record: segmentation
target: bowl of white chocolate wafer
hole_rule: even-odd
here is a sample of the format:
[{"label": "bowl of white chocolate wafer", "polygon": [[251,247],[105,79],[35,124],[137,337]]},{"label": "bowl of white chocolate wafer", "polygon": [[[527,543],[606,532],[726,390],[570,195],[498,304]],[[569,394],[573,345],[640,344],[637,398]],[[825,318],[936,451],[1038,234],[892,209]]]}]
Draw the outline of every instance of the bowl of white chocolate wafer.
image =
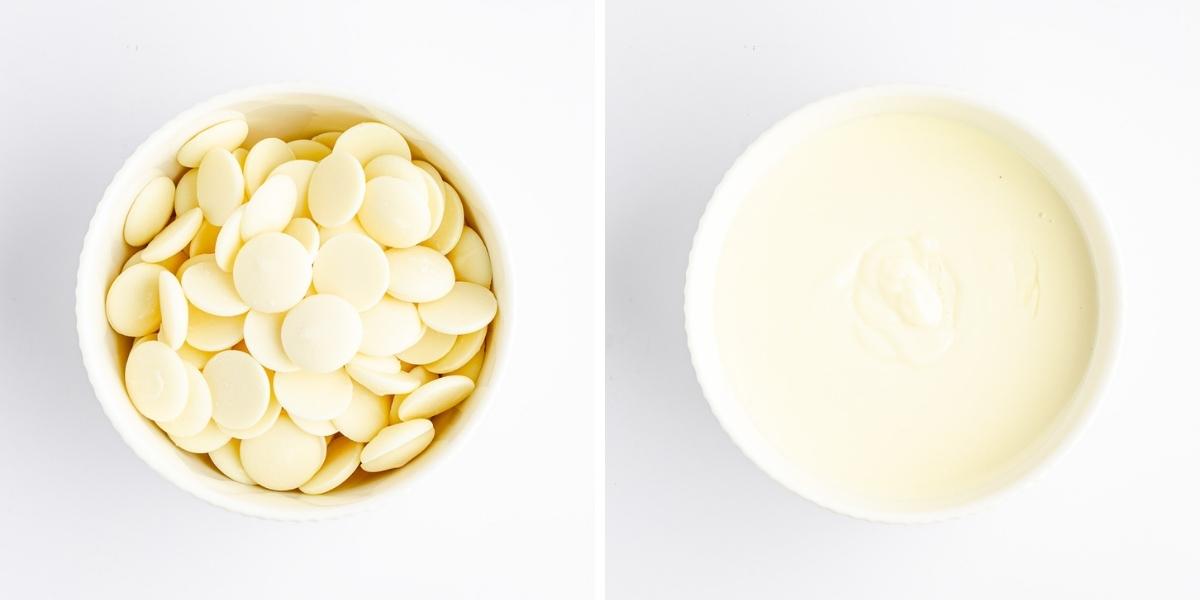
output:
[{"label": "bowl of white chocolate wafer", "polygon": [[187,110],[151,135],[128,159],[103,194],[83,243],[76,289],[77,332],[87,373],[105,413],[133,451],[172,483],[215,505],[253,516],[291,520],[328,518],[356,511],[418,485],[465,442],[491,402],[511,320],[509,273],[492,205],[446,146],[399,112],[375,102],[306,87],[268,86],[227,93]]}]

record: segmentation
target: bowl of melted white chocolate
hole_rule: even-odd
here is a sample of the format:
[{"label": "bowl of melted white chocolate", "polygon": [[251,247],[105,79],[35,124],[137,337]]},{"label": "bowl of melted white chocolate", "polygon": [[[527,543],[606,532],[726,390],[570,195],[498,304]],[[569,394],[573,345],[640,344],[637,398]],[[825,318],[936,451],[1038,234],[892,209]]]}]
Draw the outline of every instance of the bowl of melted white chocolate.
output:
[{"label": "bowl of melted white chocolate", "polygon": [[713,195],[694,241],[686,290],[688,344],[707,400],[735,443],[764,471],[800,495],[839,512],[880,521],[929,521],[963,513],[1031,478],[1077,434],[1095,404],[1116,348],[1119,297],[1112,245],[1093,196],[1063,159],[1011,118],[956,94],[928,88],[882,87],[852,92],[814,103],[773,126],[738,159]]}]

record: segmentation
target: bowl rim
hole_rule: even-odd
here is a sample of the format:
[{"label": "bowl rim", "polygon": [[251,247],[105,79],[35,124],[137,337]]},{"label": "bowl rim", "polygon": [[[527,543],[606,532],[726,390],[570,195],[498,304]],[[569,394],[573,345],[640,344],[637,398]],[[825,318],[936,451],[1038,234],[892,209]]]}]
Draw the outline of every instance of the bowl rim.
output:
[{"label": "bowl rim", "polygon": [[[89,252],[100,236],[96,224],[102,213],[117,201],[119,182],[137,167],[135,160],[148,148],[166,141],[180,125],[228,108],[232,104],[288,94],[324,97],[357,105],[392,118],[418,134],[456,168],[456,186],[470,190],[470,210],[490,223],[488,250],[494,272],[503,273],[503,287],[495,292],[504,311],[503,320],[494,325],[502,333],[489,335],[490,381],[484,398],[459,427],[451,441],[438,458],[441,463],[450,463],[472,439],[491,408],[502,385],[515,320],[513,283],[514,273],[509,259],[503,224],[478,179],[448,144],[418,119],[373,96],[356,91],[304,83],[270,83],[234,89],[205,99],[178,113],[159,126],[129,154],[102,193],[88,224],[78,259],[75,290],[76,337],[87,378],[95,396],[110,423],[124,442],[139,458],[167,481],[214,506],[242,515],[277,521],[312,521],[339,518],[378,507],[387,499],[412,491],[418,482],[433,475],[435,468],[423,469],[406,476],[405,483],[385,487],[361,499],[337,505],[297,504],[286,509],[243,500],[240,496],[224,493],[199,483],[200,475],[171,469],[131,432],[117,422],[116,411],[131,408],[125,391],[103,389],[96,376],[104,366],[96,352],[89,351],[89,345],[99,342],[88,328],[88,295],[85,273],[90,266]],[[107,294],[105,289],[99,292],[101,300]]]},{"label": "bowl rim", "polygon": [[[1038,480],[1073,447],[1091,422],[1115,368],[1123,332],[1123,303],[1119,260],[1109,220],[1102,211],[1097,194],[1073,163],[1024,120],[963,92],[938,86],[901,84],[888,84],[856,88],[810,102],[768,127],[735,159],[707,202],[693,238],[684,284],[684,325],[691,362],[703,394],[714,416],[739,450],[773,480],[803,498],[834,513],[872,522],[902,524],[935,522],[960,517],[992,506]],[[1077,191],[1077,197],[1065,200],[1084,234],[1097,279],[1097,296],[1102,308],[1097,317],[1097,335],[1091,358],[1075,394],[1077,406],[1063,430],[1037,458],[1035,463],[995,488],[957,505],[929,510],[883,510],[844,503],[783,471],[774,451],[747,418],[739,402],[726,385],[712,324],[712,284],[725,234],[741,196],[730,182],[744,175],[752,159],[801,120],[820,112],[886,98],[905,98],[948,102],[994,119],[1021,135],[1053,160],[1062,178]],[[826,117],[821,129],[846,120]],[[1085,211],[1088,224],[1080,223],[1079,210]]]}]

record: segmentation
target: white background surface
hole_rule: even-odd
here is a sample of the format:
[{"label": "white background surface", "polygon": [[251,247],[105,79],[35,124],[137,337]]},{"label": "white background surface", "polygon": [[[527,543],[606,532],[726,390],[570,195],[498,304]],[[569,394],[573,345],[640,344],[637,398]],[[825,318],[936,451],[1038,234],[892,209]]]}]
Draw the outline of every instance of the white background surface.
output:
[{"label": "white background surface", "polygon": [[[593,26],[591,2],[452,2],[215,2],[143,3],[7,2],[0,22],[0,217],[0,423],[4,423],[5,451],[0,453],[0,596],[11,598],[315,598],[587,598],[593,586],[593,390],[598,384],[589,322],[598,293],[593,284]],[[478,434],[428,486],[373,512],[332,522],[297,524],[256,520],[216,509],[179,490],[152,472],[124,445],[103,415],[86,380],[75,341],[73,291],[77,257],[94,205],[125,157],[160,124],[197,102],[235,87],[295,80],[358,91],[394,105],[446,141],[489,193],[510,242],[518,313],[508,373]]]},{"label": "white background surface", "polygon": [[[607,22],[607,582],[611,598],[851,598],[855,599],[1194,598],[1200,593],[1200,404],[1196,390],[1200,251],[1196,247],[1200,170],[1200,4],[1192,2],[709,2],[609,0]],[[683,332],[682,291],[688,248],[703,206],[726,168],[758,133],[805,103],[849,88],[880,83],[923,83],[958,87],[1028,121],[1079,166],[1101,197],[1122,257],[1126,296],[1126,336],[1114,379],[1089,430],[1078,445],[1038,484],[985,513],[931,526],[890,526],[860,522],[823,511],[770,480],[737,451],[712,417],[691,371]]]}]

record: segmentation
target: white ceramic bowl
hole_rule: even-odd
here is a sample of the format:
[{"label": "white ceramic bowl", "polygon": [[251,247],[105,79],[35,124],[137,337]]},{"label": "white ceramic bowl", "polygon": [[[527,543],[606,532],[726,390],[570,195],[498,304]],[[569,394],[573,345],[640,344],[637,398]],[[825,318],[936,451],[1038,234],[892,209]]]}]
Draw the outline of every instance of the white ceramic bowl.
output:
[{"label": "white ceramic bowl", "polygon": [[[463,165],[443,145],[411,119],[381,104],[337,93],[296,86],[262,86],[224,94],[187,110],[156,131],[130,156],[109,185],[99,203],[84,241],[77,278],[76,309],[79,343],[87,373],[103,409],[122,438],[151,467],[174,484],[215,505],[252,516],[290,520],[306,520],[338,516],[357,511],[406,490],[417,490],[428,475],[445,465],[451,454],[463,445],[495,397],[497,376],[501,371],[512,324],[512,284],[503,241],[491,205]],[[375,474],[357,473],[347,483],[326,495],[310,496],[295,492],[275,492],[230,481],[214,469],[206,457],[181,451],[150,421],[142,417],[131,405],[123,385],[123,366],[131,343],[108,328],[104,305],[107,289],[132,251],[122,240],[123,221],[137,191],[154,176],[162,173],[177,179],[184,170],[174,161],[178,148],[199,130],[228,118],[232,111],[244,114],[252,129],[247,145],[265,137],[306,138],[329,130],[343,130],[361,121],[380,121],[398,130],[407,138],[415,155],[433,163],[462,195],[468,222],[478,231],[490,251],[494,274],[494,289],[500,309],[488,338],[484,364],[472,398],[435,419],[436,439],[422,455],[401,469]]]},{"label": "white ceramic bowl", "polygon": [[[1074,440],[1090,417],[1115,359],[1119,336],[1120,298],[1115,254],[1108,230],[1092,195],[1076,172],[1061,157],[1016,120],[978,102],[941,89],[905,86],[884,86],[856,90],[818,101],[788,116],[765,132],[738,158],[717,187],[700,222],[691,252],[685,289],[686,330],[693,364],[702,388],[714,414],[738,447],[767,474],[802,497],[842,514],[881,522],[922,522],[940,520],[975,510],[1034,478]],[[719,357],[714,319],[714,293],[718,261],[732,220],[752,186],[800,139],[852,118],[890,112],[928,114],[955,119],[977,126],[1007,142],[1041,170],[1074,213],[1089,246],[1095,268],[1100,307],[1094,351],[1087,371],[1070,404],[1062,411],[1048,433],[1024,453],[1015,466],[973,496],[936,509],[915,511],[876,506],[840,494],[822,481],[800,473],[771,447],[754,425],[738,399],[731,392]]]}]

